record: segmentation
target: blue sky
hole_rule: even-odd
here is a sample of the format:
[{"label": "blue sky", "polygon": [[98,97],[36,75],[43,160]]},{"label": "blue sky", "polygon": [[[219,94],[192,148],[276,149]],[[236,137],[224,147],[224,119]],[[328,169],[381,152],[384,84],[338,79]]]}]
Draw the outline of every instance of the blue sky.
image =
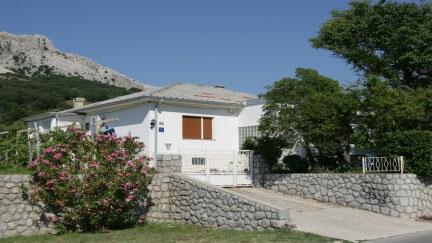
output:
[{"label": "blue sky", "polygon": [[145,83],[161,86],[177,81],[224,85],[233,89],[257,94],[264,91],[264,87],[283,77],[292,76],[297,67],[310,67],[345,84],[358,78],[349,66],[342,60],[334,57],[327,51],[313,49],[308,40],[315,35],[322,23],[329,18],[331,9],[346,9],[349,1],[333,0],[213,0],[193,0],[129,1],[41,0],[37,1],[15,0],[3,0],[0,18],[0,30],[18,34],[42,34],[48,36],[60,50],[85,56]]}]

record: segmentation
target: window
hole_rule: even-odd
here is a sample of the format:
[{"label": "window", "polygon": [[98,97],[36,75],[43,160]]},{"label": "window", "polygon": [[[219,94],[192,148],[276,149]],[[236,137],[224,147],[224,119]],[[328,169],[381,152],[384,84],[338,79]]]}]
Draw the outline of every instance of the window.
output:
[{"label": "window", "polygon": [[239,127],[239,143],[240,147],[241,147],[246,139],[250,137],[260,137],[261,135],[258,126],[248,126],[244,127]]},{"label": "window", "polygon": [[213,119],[209,117],[203,117],[203,139],[212,139],[212,121]]},{"label": "window", "polygon": [[213,118],[211,117],[189,116],[183,116],[182,123],[183,140],[184,139],[212,139],[213,137]]},{"label": "window", "polygon": [[201,157],[193,157],[192,160],[192,165],[205,165],[205,158]]}]

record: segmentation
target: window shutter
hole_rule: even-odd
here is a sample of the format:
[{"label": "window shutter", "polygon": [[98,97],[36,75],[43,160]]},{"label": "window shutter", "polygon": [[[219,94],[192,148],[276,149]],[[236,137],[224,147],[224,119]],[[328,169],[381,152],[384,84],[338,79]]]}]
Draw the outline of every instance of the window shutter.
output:
[{"label": "window shutter", "polygon": [[213,127],[212,129],[213,118],[207,117],[203,117],[203,139],[210,139],[214,138],[212,137]]},{"label": "window shutter", "polygon": [[201,117],[185,116],[183,116],[183,122],[182,126],[183,136],[184,139],[201,139]]}]

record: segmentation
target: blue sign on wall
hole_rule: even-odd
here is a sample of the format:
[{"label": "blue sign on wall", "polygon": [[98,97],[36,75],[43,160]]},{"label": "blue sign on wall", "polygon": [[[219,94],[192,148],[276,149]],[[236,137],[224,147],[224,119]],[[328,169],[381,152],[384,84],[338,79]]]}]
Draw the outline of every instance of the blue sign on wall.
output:
[{"label": "blue sign on wall", "polygon": [[163,133],[164,131],[164,127],[159,127],[159,132]]}]

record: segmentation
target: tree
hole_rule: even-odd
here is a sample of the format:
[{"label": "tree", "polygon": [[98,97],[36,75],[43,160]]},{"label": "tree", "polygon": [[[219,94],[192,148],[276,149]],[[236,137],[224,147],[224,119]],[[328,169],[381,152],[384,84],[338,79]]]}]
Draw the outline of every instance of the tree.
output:
[{"label": "tree", "polygon": [[359,116],[356,122],[357,127],[354,137],[355,142],[358,146],[370,148],[382,156],[404,156],[406,164],[406,171],[414,173],[420,176],[432,176],[432,145],[431,141],[432,135],[432,87],[412,89],[413,88],[394,88],[389,86],[386,81],[376,78],[368,79],[364,88],[358,92],[359,98],[362,101],[359,107]]},{"label": "tree", "polygon": [[276,82],[268,88],[267,92],[264,96],[266,103],[264,107],[265,114],[261,120],[260,128],[264,134],[274,137],[279,137],[285,139],[290,145],[300,141],[305,149],[307,158],[312,165],[333,166],[335,161],[345,164],[349,163],[349,147],[352,130],[350,124],[353,118],[353,113],[356,109],[357,103],[354,95],[353,96],[340,86],[337,81],[320,75],[317,71],[310,69],[297,68],[295,78],[285,78]]},{"label": "tree", "polygon": [[371,74],[388,79],[393,87],[424,87],[432,84],[432,37],[432,5],[424,3],[420,4],[410,3],[387,2],[383,0],[375,4],[370,1],[354,1],[350,3],[351,8],[347,10],[333,10],[332,18],[323,24],[317,36],[311,39],[312,45],[316,48],[323,48],[331,51],[337,56],[343,58],[357,70],[363,73],[367,76]]},{"label": "tree", "polygon": [[359,110],[361,114],[360,117],[356,122],[359,126],[359,130],[368,137],[369,145],[374,147],[373,142],[381,137],[385,134],[390,132],[410,130],[432,130],[432,88],[420,88],[414,89],[408,88],[402,89],[390,87],[387,82],[377,78],[371,78],[367,80],[364,88],[358,93],[362,101]]}]

